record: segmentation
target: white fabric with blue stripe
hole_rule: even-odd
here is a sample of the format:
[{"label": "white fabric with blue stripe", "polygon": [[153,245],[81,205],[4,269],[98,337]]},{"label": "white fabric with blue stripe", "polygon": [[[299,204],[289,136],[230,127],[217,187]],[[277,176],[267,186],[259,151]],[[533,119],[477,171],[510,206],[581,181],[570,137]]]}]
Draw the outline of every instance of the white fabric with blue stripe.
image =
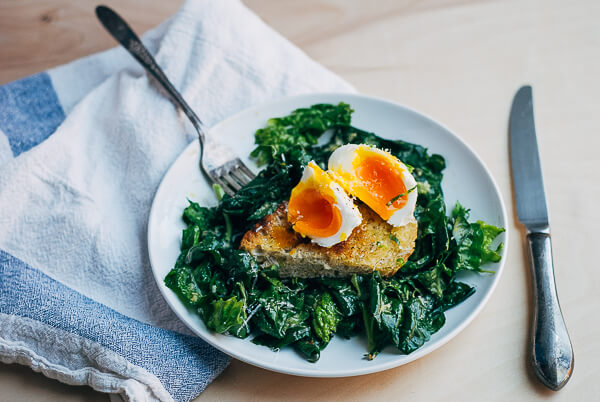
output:
[{"label": "white fabric with blue stripe", "polygon": [[[158,183],[174,159],[195,137],[168,101],[155,89],[137,63],[123,50],[116,48],[0,87],[0,361],[22,363],[69,384],[85,384],[128,400],[190,400],[227,366],[228,358],[189,333],[168,308],[154,282],[147,257],[145,233],[149,208]],[[189,0],[176,15],[143,37],[174,83],[209,126],[249,106],[281,96],[310,92],[353,91],[351,86],[312,60],[266,25],[237,0],[208,1]]]}]

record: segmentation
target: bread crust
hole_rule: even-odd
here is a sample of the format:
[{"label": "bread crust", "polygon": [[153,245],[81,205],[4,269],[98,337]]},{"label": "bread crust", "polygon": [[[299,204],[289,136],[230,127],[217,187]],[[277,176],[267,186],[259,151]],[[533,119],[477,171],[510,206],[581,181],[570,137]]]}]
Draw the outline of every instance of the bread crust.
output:
[{"label": "bread crust", "polygon": [[394,275],[413,252],[417,235],[417,221],[413,218],[406,226],[394,227],[384,221],[366,205],[359,203],[358,207],[363,217],[363,221],[346,240],[328,248],[319,246],[295,233],[287,219],[287,202],[282,202],[274,213],[266,216],[244,235],[239,247],[252,254],[260,261],[266,263],[277,263],[281,277],[297,277],[304,278],[325,276],[330,277],[341,277],[356,274],[368,274],[377,269],[385,278]]}]

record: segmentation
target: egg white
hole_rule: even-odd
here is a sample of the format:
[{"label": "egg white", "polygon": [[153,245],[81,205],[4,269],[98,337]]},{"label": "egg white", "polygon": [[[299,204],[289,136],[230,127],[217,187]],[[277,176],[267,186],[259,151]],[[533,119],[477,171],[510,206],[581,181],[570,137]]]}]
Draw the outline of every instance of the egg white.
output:
[{"label": "egg white", "polygon": [[[317,183],[326,186],[332,190],[335,200],[333,207],[339,210],[341,217],[341,225],[339,229],[334,235],[327,237],[320,237],[307,235],[313,242],[323,247],[330,247],[347,239],[355,228],[362,222],[362,215],[350,197],[346,193],[339,184],[330,179],[327,183]],[[312,160],[305,168],[300,182],[307,184],[312,182],[316,182],[316,175],[314,169],[311,165],[316,166]]]},{"label": "egg white", "polygon": [[[368,151],[380,154],[397,164],[402,171],[402,179],[407,190],[416,186],[417,182],[404,164],[394,156],[389,153],[375,147],[366,145],[346,144],[336,149],[331,155],[328,162],[328,169],[334,174],[336,178],[346,189],[349,193],[354,194],[353,188],[360,182],[355,173],[353,163],[357,155],[360,148],[368,148]],[[417,198],[417,188],[407,194],[407,201],[403,207],[395,211],[387,221],[390,224],[397,227],[405,225],[414,220],[414,214]]]},{"label": "egg white", "polygon": [[[416,187],[414,190],[408,193],[407,200],[403,207],[395,211],[391,217],[386,221],[390,224],[397,227],[404,226],[415,220],[414,215],[418,193]],[[408,190],[418,185],[413,176],[408,171],[405,166],[402,176],[405,186]]]}]

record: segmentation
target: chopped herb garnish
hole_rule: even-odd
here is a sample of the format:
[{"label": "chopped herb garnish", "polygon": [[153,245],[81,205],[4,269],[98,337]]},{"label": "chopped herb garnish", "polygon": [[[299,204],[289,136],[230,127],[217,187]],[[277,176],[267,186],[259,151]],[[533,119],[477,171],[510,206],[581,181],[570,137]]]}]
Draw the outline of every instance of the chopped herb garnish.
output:
[{"label": "chopped herb garnish", "polygon": [[417,185],[414,186],[406,191],[392,198],[386,205],[387,206],[391,206],[394,202],[403,197],[407,195],[416,189],[417,189]]}]

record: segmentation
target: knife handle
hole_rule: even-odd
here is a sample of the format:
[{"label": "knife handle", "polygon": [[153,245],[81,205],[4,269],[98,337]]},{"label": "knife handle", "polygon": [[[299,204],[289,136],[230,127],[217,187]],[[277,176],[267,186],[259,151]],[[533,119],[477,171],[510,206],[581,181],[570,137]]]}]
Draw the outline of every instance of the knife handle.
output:
[{"label": "knife handle", "polygon": [[533,281],[534,312],[533,317],[531,346],[533,367],[538,378],[549,388],[556,391],[562,388],[569,380],[573,371],[574,358],[572,346],[564,321],[560,307],[555,284],[551,240],[549,233],[528,233],[527,238]]}]

